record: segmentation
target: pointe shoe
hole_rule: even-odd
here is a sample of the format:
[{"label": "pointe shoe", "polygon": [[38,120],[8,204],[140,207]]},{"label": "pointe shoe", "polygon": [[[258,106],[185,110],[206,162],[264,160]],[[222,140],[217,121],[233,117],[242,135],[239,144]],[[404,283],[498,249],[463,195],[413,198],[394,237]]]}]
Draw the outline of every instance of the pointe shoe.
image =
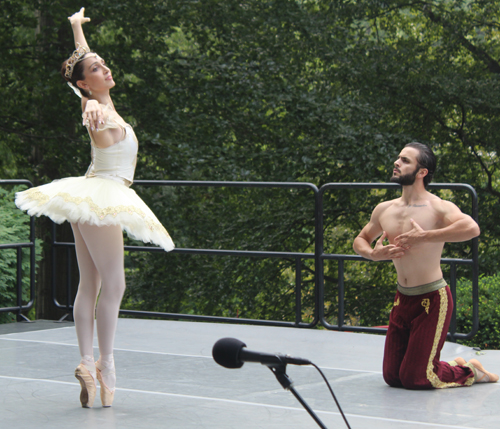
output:
[{"label": "pointe shoe", "polygon": [[94,379],[89,371],[83,364],[79,364],[75,371],[75,377],[79,380],[81,387],[80,400],[83,408],[91,408],[95,399],[96,393],[96,384]]},{"label": "pointe shoe", "polygon": [[108,375],[114,373],[114,369],[109,369],[107,368],[99,362],[96,363],[97,378],[99,381],[101,387],[100,392],[101,401],[103,407],[111,407],[113,402],[114,398],[115,389],[111,390],[105,383],[103,380],[103,375]]},{"label": "pointe shoe", "polygon": [[[496,382],[499,380],[499,376],[497,374],[491,373],[484,369],[483,365],[479,361],[475,359],[471,359],[467,364],[473,370],[475,379],[474,381],[475,383],[486,382]],[[483,373],[479,374],[478,372]]]}]

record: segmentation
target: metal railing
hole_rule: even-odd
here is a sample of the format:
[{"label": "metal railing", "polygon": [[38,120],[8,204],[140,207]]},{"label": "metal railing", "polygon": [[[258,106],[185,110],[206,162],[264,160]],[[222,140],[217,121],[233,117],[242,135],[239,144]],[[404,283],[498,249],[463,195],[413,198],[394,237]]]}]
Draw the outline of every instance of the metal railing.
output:
[{"label": "metal railing", "polygon": [[[5,249],[16,249],[16,306],[0,308],[0,312],[10,312],[16,314],[17,321],[31,321],[21,313],[24,311],[28,311],[33,307],[35,296],[35,282],[36,264],[35,241],[35,225],[34,218],[30,217],[30,227],[29,242],[19,243],[0,244],[0,250]],[[22,284],[23,272],[22,268],[23,248],[30,248],[30,297],[28,303],[23,306],[22,291]],[[0,180],[0,186],[9,185],[25,185],[29,188],[33,187],[33,184],[27,180]]]},{"label": "metal railing", "polygon": [[[297,327],[314,327],[318,322],[317,316],[319,303],[316,298],[314,312],[315,316],[310,323],[302,322],[301,305],[302,288],[301,271],[302,261],[308,259],[316,259],[316,253],[283,252],[263,251],[249,251],[205,249],[177,248],[168,253],[247,257],[270,258],[285,258],[294,259],[296,268],[295,285],[295,295],[296,309],[294,322],[251,319],[236,317],[227,317],[156,312],[132,310],[120,310],[120,314],[144,317],[158,317],[167,319],[238,323],[274,326]],[[318,207],[318,189],[314,184],[303,182],[235,182],[213,181],[171,181],[137,180],[133,184],[144,186],[165,186],[210,187],[227,188],[231,187],[242,188],[271,188],[304,189],[312,191],[314,199],[314,207],[315,225],[317,229]],[[61,305],[56,298],[56,287],[55,280],[53,276],[53,290],[54,304],[59,308],[64,309],[68,312],[63,318],[68,316],[72,310],[70,281],[71,273],[68,268],[66,287],[66,294],[67,300],[65,305]],[[54,267],[57,265],[55,248],[65,247],[69,251],[74,247],[74,243],[60,242],[56,241],[56,227],[54,223],[52,236],[53,260]],[[125,250],[129,251],[166,253],[162,248],[146,246],[125,246]]]},{"label": "metal railing", "polygon": [[[156,317],[170,319],[206,321],[311,328],[319,323],[327,329],[345,331],[384,333],[386,328],[345,325],[344,321],[345,317],[345,282],[345,261],[368,261],[360,256],[349,254],[334,254],[324,253],[324,240],[323,221],[324,217],[323,200],[326,191],[332,190],[355,189],[399,189],[399,185],[392,183],[333,183],[325,184],[319,190],[314,184],[299,182],[257,182],[161,181],[137,180],[134,184],[143,186],[200,187],[281,188],[295,188],[311,190],[314,204],[314,253],[222,250],[208,249],[176,248],[170,253],[269,258],[290,258],[295,260],[295,321],[291,322],[215,316],[126,310],[120,310],[120,314],[147,317]],[[74,243],[56,241],[56,225],[53,223],[52,240],[52,261],[53,265],[52,288],[54,305],[68,312],[63,318],[72,313],[71,254],[74,250]],[[456,302],[456,274],[458,265],[469,265],[472,269],[472,293],[473,301],[472,330],[468,333],[456,333],[456,309],[455,305],[449,332],[449,339],[470,339],[477,333],[479,325],[478,308],[478,238],[472,239],[472,259],[460,259],[442,258],[441,263],[451,266],[449,284],[454,302]],[[325,317],[325,307],[324,264],[326,260],[338,260],[338,278],[337,291],[338,301],[337,324],[330,324]],[[312,321],[308,323],[302,321],[302,283],[301,272],[303,260],[315,260],[314,312]],[[55,268],[57,264],[56,248],[66,248],[68,259],[66,290],[66,303],[62,304],[57,301],[56,296]],[[477,195],[473,187],[466,184],[448,184],[436,183],[428,185],[430,189],[442,189],[466,191],[471,195],[472,205],[472,216],[477,222],[478,216]],[[141,252],[159,252],[167,254],[160,247],[138,246],[125,246],[126,251]]]}]

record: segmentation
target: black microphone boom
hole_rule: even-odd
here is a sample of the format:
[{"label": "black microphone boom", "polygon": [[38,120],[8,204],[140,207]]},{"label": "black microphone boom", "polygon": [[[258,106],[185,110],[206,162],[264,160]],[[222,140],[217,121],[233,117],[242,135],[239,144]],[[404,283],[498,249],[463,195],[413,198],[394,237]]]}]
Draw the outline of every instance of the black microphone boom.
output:
[{"label": "black microphone boom", "polygon": [[256,362],[267,366],[293,364],[296,365],[308,365],[312,364],[310,360],[292,357],[287,355],[262,353],[258,352],[250,351],[246,349],[246,344],[239,340],[234,338],[222,338],[215,343],[213,347],[212,354],[214,359],[218,364],[227,368],[241,368],[244,362]]},{"label": "black microphone boom", "polygon": [[319,371],[326,383],[331,393],[348,428],[350,429],[349,424],[326,378],[317,365],[306,359],[291,357],[287,355],[260,353],[246,350],[246,344],[239,340],[234,338],[222,338],[215,343],[213,347],[212,354],[214,359],[218,364],[227,368],[239,368],[243,366],[244,362],[256,362],[267,366],[273,373],[284,389],[290,391],[304,407],[311,416],[322,429],[327,429],[326,427],[293,386],[293,383],[286,373],[286,364],[303,365],[312,365]]}]

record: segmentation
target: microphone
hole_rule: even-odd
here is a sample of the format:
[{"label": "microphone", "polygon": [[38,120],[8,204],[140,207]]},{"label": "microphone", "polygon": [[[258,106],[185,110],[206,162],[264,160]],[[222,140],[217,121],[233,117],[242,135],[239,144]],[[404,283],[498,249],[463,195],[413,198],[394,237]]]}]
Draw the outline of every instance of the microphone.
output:
[{"label": "microphone", "polygon": [[251,351],[246,349],[246,344],[239,340],[234,338],[222,338],[215,343],[213,347],[212,354],[215,361],[220,365],[227,368],[239,368],[243,366],[244,362],[256,362],[268,366],[288,364],[301,365],[308,365],[313,363],[306,359],[292,357],[287,355],[273,354],[264,353]]}]

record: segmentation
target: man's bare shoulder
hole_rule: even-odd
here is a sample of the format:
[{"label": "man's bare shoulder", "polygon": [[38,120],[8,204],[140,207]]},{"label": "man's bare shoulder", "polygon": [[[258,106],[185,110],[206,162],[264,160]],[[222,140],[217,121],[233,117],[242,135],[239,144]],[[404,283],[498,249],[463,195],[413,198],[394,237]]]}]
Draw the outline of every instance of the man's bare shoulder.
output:
[{"label": "man's bare shoulder", "polygon": [[385,217],[388,212],[393,207],[397,206],[401,202],[401,198],[397,198],[397,199],[385,201],[381,203],[378,204],[373,211],[371,217],[371,222],[373,222],[377,223],[381,221],[381,219]]},{"label": "man's bare shoulder", "polygon": [[439,197],[438,196],[427,191],[426,194],[427,199],[431,202],[434,203],[446,202],[446,200],[444,200]]},{"label": "man's bare shoulder", "polygon": [[401,204],[401,198],[402,197],[391,200],[385,201],[381,203],[380,203],[375,207],[374,212],[381,213],[385,211],[389,208],[396,205]]},{"label": "man's bare shoulder", "polygon": [[454,211],[459,210],[457,206],[453,203],[450,201],[445,200],[433,194],[429,193],[428,196],[428,200],[431,207],[438,212],[441,213],[445,214]]}]

